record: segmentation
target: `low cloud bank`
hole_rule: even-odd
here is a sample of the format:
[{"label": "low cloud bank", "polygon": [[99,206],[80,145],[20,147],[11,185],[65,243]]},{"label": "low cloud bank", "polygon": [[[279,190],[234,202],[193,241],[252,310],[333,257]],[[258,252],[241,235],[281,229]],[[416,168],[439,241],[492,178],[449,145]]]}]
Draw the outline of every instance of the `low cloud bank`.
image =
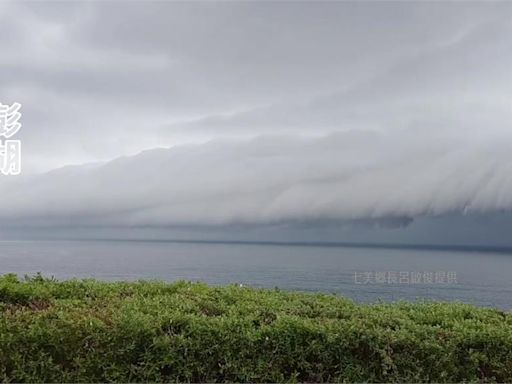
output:
[{"label": "low cloud bank", "polygon": [[391,133],[363,132],[339,132],[316,138],[293,136],[265,136],[243,141],[213,141],[206,144],[149,150],[132,157],[123,157],[107,163],[67,167],[44,174],[19,178],[3,178],[0,182],[0,217],[4,226],[86,226],[90,225],[131,226],[262,224],[285,222],[305,223],[326,220],[368,220],[397,219],[406,221],[419,217],[458,213],[466,214],[506,211],[512,209],[512,152],[507,137],[493,136],[485,141],[417,131],[396,131]]}]

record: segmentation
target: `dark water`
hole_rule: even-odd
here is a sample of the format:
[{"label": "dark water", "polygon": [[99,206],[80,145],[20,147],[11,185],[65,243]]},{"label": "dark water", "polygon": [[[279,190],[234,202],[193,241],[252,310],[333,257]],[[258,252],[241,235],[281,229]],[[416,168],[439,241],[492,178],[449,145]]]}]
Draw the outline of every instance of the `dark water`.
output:
[{"label": "dark water", "polygon": [[194,243],[117,241],[18,241],[12,242],[0,242],[0,273],[34,274],[38,272],[61,279],[68,278],[94,278],[104,280],[122,280],[157,279],[171,281],[181,279],[202,281],[213,284],[242,283],[246,285],[261,287],[277,287],[288,290],[317,291],[341,294],[361,302],[430,299],[451,301],[456,300],[478,305],[512,309],[512,254],[506,252],[446,250],[436,249],[353,247]]}]

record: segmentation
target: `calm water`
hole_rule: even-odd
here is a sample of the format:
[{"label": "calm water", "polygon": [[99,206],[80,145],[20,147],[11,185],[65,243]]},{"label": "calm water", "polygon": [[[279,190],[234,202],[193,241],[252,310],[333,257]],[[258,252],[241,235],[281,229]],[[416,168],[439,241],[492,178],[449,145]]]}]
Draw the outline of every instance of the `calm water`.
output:
[{"label": "calm water", "polygon": [[[315,291],[338,293],[361,302],[412,300],[423,298],[441,300],[457,300],[481,305],[512,309],[512,254],[483,251],[466,252],[449,250],[400,249],[270,245],[115,241],[45,241],[25,242],[0,242],[0,273],[34,274],[38,272],[61,279],[68,278],[91,278],[110,280],[159,279],[170,281],[181,279],[207,282],[213,284],[241,283],[259,287],[277,287],[288,290]],[[434,281],[428,282],[430,276]]]}]

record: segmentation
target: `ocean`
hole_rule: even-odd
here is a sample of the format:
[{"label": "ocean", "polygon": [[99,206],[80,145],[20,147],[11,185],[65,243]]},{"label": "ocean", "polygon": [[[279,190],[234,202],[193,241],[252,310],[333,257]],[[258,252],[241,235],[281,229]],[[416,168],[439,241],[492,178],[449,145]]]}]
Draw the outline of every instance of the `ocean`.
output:
[{"label": "ocean", "polygon": [[83,240],[79,241],[0,241],[0,274],[15,273],[21,276],[39,272],[48,277],[53,276],[58,279],[81,278],[93,278],[103,280],[161,280],[170,281],[183,280],[200,281],[216,285],[233,284],[289,290],[338,294],[363,303],[426,300],[458,301],[508,310],[512,308],[512,251],[474,248],[410,247],[367,245],[250,243],[166,241],[128,241]]}]

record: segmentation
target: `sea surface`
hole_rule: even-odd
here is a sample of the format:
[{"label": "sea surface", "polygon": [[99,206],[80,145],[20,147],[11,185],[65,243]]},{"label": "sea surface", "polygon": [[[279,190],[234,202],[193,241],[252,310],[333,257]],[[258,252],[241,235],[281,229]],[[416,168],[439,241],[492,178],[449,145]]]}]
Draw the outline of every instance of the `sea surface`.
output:
[{"label": "sea surface", "polygon": [[241,284],[249,286],[301,291],[335,293],[351,298],[358,302],[435,300],[459,301],[508,310],[512,309],[512,251],[464,248],[401,247],[357,246],[298,244],[148,241],[0,241],[0,274],[15,273],[21,275],[40,273],[60,279],[77,278],[93,278],[103,280],[158,280],[173,281],[182,279],[217,284]]}]

